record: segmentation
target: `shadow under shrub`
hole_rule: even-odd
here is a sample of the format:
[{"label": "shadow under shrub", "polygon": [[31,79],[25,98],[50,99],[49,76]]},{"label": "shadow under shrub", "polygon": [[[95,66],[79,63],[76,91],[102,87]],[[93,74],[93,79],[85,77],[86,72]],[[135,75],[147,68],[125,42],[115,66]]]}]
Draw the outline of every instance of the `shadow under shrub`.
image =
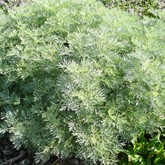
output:
[{"label": "shadow under shrub", "polygon": [[116,155],[122,150],[122,146],[125,142],[129,142],[142,131],[152,134],[159,128],[164,129],[164,122],[165,112],[164,108],[165,84],[164,64],[165,60],[165,21],[146,17],[142,21],[137,17],[116,9],[112,10],[107,9],[100,3],[93,0],[74,0],[52,1],[54,0],[38,1],[36,0],[29,5],[24,5],[9,11],[7,15],[1,14],[0,23],[0,81],[1,133],[7,132],[11,134],[11,139],[16,148],[23,146],[36,152],[36,161],[43,159],[48,159],[50,155],[54,154],[63,158],[74,155],[79,158],[85,160],[87,164],[95,164],[99,162],[106,165],[113,164],[117,161]]}]

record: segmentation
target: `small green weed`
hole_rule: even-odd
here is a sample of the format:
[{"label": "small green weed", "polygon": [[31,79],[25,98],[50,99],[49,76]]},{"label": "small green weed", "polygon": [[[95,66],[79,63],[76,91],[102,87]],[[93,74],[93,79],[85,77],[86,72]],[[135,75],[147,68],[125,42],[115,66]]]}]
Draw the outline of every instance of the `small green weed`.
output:
[{"label": "small green weed", "polygon": [[164,165],[165,163],[165,157],[164,140],[159,133],[152,138],[150,138],[143,132],[141,132],[139,137],[133,139],[131,144],[129,144],[120,156],[121,156],[121,161],[120,159],[119,165],[129,164],[130,165]]}]

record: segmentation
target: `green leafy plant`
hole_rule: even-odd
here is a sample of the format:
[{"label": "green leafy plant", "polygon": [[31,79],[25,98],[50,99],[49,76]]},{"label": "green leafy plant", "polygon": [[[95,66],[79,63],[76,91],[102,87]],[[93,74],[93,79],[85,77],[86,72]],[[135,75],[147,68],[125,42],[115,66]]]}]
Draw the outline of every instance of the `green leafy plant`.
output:
[{"label": "green leafy plant", "polygon": [[0,7],[3,11],[8,12],[9,9],[10,11],[10,8],[14,8],[16,6],[23,5],[24,3],[31,2],[31,0],[0,0]]},{"label": "green leafy plant", "polygon": [[160,1],[156,0],[100,0],[106,7],[110,8],[117,7],[123,10],[127,11],[131,13],[140,15],[141,16],[147,16],[145,15],[152,17],[157,17],[157,15],[155,11],[159,9],[161,5]]},{"label": "green leafy plant", "polygon": [[[139,137],[137,139],[137,137],[132,140],[132,144],[127,145],[127,146],[121,155],[122,155],[122,158],[119,164],[140,165],[140,164],[143,165],[163,165],[165,162],[165,156],[164,141],[165,140],[160,137],[160,134],[156,135],[153,137],[152,138],[144,134],[144,132],[141,132]],[[124,153],[127,155],[126,157],[124,154]]]},{"label": "green leafy plant", "polygon": [[1,133],[6,132],[10,134],[10,138],[17,149],[23,146],[36,152],[36,161],[43,159],[47,159],[52,155],[56,155],[63,158],[71,156],[75,156],[85,161],[85,164],[97,164],[98,162],[105,165],[115,164],[117,161],[117,155],[122,149],[122,144],[130,141],[143,130],[151,134],[159,128],[163,129],[165,113],[164,107],[165,101],[165,86],[164,82],[165,78],[164,66],[165,58],[165,21],[147,17],[142,20],[135,16],[123,11],[115,9],[111,10],[107,9],[100,3],[94,0],[39,0],[34,0],[34,2],[15,8],[9,10],[8,15],[1,12],[0,23],[0,81]]}]

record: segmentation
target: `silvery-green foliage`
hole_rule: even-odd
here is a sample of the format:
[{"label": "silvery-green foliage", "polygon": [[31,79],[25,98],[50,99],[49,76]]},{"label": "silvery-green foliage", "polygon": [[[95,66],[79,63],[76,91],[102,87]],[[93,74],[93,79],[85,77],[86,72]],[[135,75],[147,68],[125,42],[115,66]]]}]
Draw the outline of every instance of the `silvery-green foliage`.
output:
[{"label": "silvery-green foliage", "polygon": [[9,11],[7,15],[2,14],[0,25],[0,90],[1,126],[0,133],[9,132],[12,141],[16,148],[23,146],[36,152],[36,161],[43,159],[48,159],[50,155],[54,154],[63,158],[74,155],[79,158],[86,160],[86,164],[95,164],[98,162],[107,165],[116,163],[116,157],[121,148],[124,143],[129,141],[141,131],[152,133],[159,128],[163,129],[165,113],[164,108],[164,102],[165,88],[164,81],[165,77],[164,73],[165,53],[165,23],[162,18],[161,20],[146,17],[142,20],[137,17],[116,9],[110,10],[106,9],[102,4],[93,0],[45,0],[35,0],[33,3],[24,5]]}]

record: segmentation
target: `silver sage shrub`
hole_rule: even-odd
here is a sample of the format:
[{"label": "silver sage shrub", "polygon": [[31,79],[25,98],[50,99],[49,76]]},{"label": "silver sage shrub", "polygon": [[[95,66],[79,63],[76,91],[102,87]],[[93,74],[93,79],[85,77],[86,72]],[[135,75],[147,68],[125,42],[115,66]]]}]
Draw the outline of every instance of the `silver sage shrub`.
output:
[{"label": "silver sage shrub", "polygon": [[159,129],[164,129],[165,110],[164,106],[165,100],[165,23],[162,19],[158,19],[145,17],[141,20],[138,16],[134,16],[122,11],[114,9],[110,10],[105,8],[102,4],[94,0],[34,0],[32,3],[23,5],[19,7],[10,9],[8,14],[4,14],[1,10],[0,25],[0,105],[1,109],[0,116],[0,131],[3,135],[6,132],[10,134],[10,139],[18,150],[22,146],[36,152],[36,161],[47,159],[52,155],[56,155],[63,158],[71,156],[75,156],[87,162],[84,164],[96,164],[99,162],[105,165],[115,164],[117,161],[117,155],[120,151],[125,143],[130,141],[142,131],[145,131],[151,134]]}]

